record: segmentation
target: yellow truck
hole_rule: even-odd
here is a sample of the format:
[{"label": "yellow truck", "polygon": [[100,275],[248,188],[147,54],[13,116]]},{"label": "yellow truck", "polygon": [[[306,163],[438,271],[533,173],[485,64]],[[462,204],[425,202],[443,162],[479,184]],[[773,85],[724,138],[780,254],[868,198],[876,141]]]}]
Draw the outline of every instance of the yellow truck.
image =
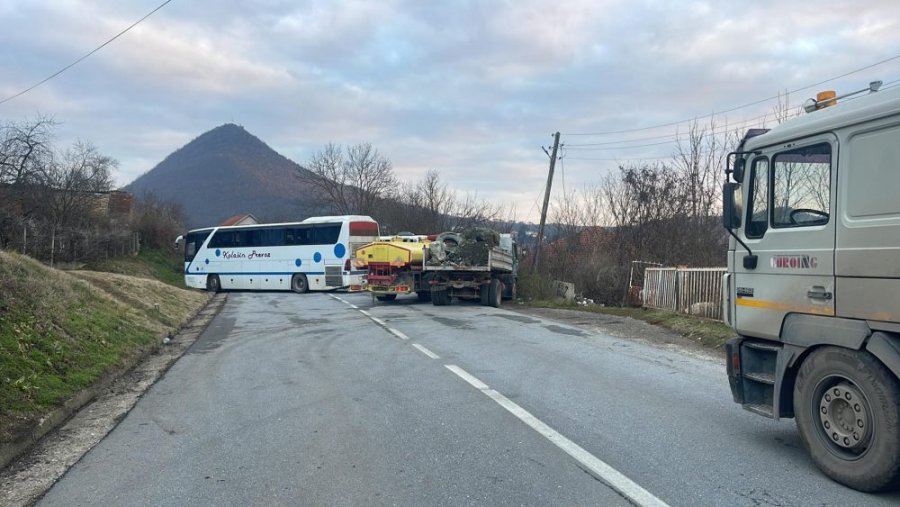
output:
[{"label": "yellow truck", "polygon": [[503,299],[516,298],[517,255],[515,242],[509,234],[499,234],[488,229],[471,229],[462,233],[446,232],[436,236],[423,236],[407,234],[383,238],[358,248],[354,262],[357,269],[366,269],[366,289],[382,301],[393,301],[399,294],[415,292],[421,302],[431,301],[436,306],[449,305],[453,299],[475,299],[486,305],[499,307]]},{"label": "yellow truck", "polygon": [[356,269],[366,269],[366,290],[373,293],[379,301],[392,301],[400,294],[415,292],[420,301],[430,301],[430,287],[422,285],[422,275],[424,255],[430,241],[427,236],[408,234],[402,234],[390,237],[383,237],[374,242],[365,245],[357,249],[355,263]]}]

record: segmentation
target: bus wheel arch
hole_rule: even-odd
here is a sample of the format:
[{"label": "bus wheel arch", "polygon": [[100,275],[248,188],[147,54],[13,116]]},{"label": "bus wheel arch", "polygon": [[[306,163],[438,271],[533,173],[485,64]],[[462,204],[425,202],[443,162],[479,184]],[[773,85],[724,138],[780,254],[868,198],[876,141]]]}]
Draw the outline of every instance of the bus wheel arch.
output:
[{"label": "bus wheel arch", "polygon": [[309,292],[309,285],[308,280],[305,274],[297,273],[292,276],[291,283],[291,289],[293,292],[302,294]]},{"label": "bus wheel arch", "polygon": [[214,275],[208,275],[206,285],[207,291],[217,293],[221,291],[221,284],[218,275],[212,274]]},{"label": "bus wheel arch", "polygon": [[829,477],[854,489],[869,492],[880,491],[900,486],[900,383],[882,363],[868,352],[830,346],[815,348],[803,362],[798,372],[794,392],[794,408],[796,421],[801,437],[815,464]]}]

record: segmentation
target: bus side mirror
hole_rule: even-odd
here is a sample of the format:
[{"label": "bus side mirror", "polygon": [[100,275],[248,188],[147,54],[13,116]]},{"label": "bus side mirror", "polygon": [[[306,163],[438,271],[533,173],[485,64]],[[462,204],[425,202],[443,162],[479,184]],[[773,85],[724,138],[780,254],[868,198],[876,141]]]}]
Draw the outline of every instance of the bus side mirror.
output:
[{"label": "bus side mirror", "polygon": [[723,224],[726,229],[731,230],[741,227],[741,213],[739,200],[736,200],[736,194],[739,199],[741,189],[739,183],[725,183],[723,187]]}]

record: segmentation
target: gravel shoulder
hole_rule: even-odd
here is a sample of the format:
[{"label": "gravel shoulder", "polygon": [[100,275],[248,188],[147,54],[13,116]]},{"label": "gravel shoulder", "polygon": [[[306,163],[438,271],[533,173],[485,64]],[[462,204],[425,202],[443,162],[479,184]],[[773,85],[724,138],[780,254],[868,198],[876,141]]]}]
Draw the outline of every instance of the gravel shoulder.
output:
[{"label": "gravel shoulder", "polygon": [[702,345],[695,340],[683,336],[678,333],[634,318],[569,309],[554,308],[532,307],[525,305],[508,305],[503,308],[524,314],[557,321],[593,333],[601,333],[617,338],[642,342],[650,345],[668,349],[677,349],[694,356],[702,357],[718,361],[724,361],[722,350],[709,348]]}]

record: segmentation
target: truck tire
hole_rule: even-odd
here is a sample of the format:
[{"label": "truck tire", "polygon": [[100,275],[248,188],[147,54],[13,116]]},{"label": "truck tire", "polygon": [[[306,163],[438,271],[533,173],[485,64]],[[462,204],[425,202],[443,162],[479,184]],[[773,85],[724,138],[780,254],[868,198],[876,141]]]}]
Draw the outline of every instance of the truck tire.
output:
[{"label": "truck tire", "polygon": [[444,306],[450,304],[450,299],[448,291],[446,289],[436,290],[433,289],[431,292],[431,298],[433,306]]},{"label": "truck tire", "polygon": [[417,297],[419,302],[427,302],[431,301],[431,294],[430,289],[428,290],[421,290],[416,292]]},{"label": "truck tire", "polygon": [[307,293],[309,289],[308,282],[306,275],[297,273],[293,275],[291,281],[291,288],[293,292],[298,293]]},{"label": "truck tire", "polygon": [[221,284],[218,275],[209,275],[207,279],[206,287],[209,292],[217,293],[221,291]]},{"label": "truck tire", "polygon": [[376,298],[379,301],[387,302],[394,301],[398,295],[394,294],[384,294],[382,295],[377,295]]},{"label": "truck tire", "polygon": [[517,296],[517,279],[515,275],[503,275],[502,280],[504,285],[503,298],[505,300],[515,300]]},{"label": "truck tire", "polygon": [[503,289],[500,280],[495,278],[491,280],[488,293],[490,307],[491,306],[498,308],[501,306],[502,297],[502,293]]},{"label": "truck tire", "polygon": [[815,464],[830,478],[849,487],[866,492],[876,492],[900,486],[900,383],[886,367],[870,354],[837,347],[823,347],[812,352],[802,365],[797,376],[794,393],[794,407],[797,426],[803,441]]},{"label": "truck tire", "polygon": [[480,301],[481,305],[488,306],[490,305],[490,284],[482,284],[479,288],[479,293]]}]

